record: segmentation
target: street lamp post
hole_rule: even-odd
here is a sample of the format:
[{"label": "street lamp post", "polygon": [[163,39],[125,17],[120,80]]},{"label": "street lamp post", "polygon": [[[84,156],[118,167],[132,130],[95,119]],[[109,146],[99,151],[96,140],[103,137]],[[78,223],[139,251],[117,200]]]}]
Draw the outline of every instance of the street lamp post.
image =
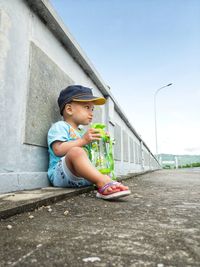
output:
[{"label": "street lamp post", "polygon": [[154,111],[155,127],[155,135],[156,151],[156,157],[158,154],[158,149],[157,134],[157,120],[156,105],[156,97],[158,93],[161,89],[163,89],[172,85],[172,83],[170,83],[157,89],[154,94]]}]

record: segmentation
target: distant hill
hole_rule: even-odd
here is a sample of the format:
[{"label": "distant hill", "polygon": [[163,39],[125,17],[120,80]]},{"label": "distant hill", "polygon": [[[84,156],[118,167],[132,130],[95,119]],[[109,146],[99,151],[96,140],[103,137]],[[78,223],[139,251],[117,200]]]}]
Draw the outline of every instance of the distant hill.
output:
[{"label": "distant hill", "polygon": [[165,154],[159,154],[159,158],[163,161],[170,162],[175,161],[175,158],[177,158],[178,162],[179,167],[181,164],[181,166],[194,163],[200,163],[200,155],[181,155]]}]

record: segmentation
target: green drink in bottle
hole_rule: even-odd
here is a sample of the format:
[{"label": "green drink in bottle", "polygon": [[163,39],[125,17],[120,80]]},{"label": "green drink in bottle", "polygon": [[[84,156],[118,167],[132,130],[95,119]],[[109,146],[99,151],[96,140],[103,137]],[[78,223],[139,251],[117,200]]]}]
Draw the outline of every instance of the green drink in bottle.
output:
[{"label": "green drink in bottle", "polygon": [[113,151],[113,147],[114,141],[105,131],[105,127],[107,127],[103,124],[97,123],[93,124],[92,124],[91,128],[97,129],[101,135],[101,140],[92,142],[89,146],[89,157],[92,163],[102,174],[106,174],[110,176],[113,180],[117,180],[114,174],[114,166]]}]

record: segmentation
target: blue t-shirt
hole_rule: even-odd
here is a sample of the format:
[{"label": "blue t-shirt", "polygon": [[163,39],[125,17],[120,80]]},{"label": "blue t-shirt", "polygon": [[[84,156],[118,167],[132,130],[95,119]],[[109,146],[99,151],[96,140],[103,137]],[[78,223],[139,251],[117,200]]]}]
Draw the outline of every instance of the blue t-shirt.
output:
[{"label": "blue t-shirt", "polygon": [[58,141],[66,142],[68,141],[75,140],[82,137],[84,133],[84,131],[80,130],[75,130],[71,125],[64,121],[58,121],[52,125],[48,132],[47,140],[48,144],[49,160],[48,176],[50,180],[57,163],[58,163],[61,158],[61,157],[55,155],[52,149],[52,146],[53,142]]}]

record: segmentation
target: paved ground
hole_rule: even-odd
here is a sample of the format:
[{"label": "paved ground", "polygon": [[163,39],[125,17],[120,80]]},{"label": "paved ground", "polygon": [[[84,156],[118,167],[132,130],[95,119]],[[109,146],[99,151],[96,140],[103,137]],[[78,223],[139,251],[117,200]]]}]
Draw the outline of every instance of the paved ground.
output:
[{"label": "paved ground", "polygon": [[59,202],[48,207],[43,207],[29,213],[20,214],[1,221],[0,230],[0,266],[76,266],[130,266],[134,267],[153,266],[159,267],[174,266],[178,267],[193,266],[200,267],[200,171],[182,170],[180,171],[160,171],[140,176],[126,181],[132,191],[132,195],[119,201],[107,202],[95,198],[95,192],[90,192]]}]

